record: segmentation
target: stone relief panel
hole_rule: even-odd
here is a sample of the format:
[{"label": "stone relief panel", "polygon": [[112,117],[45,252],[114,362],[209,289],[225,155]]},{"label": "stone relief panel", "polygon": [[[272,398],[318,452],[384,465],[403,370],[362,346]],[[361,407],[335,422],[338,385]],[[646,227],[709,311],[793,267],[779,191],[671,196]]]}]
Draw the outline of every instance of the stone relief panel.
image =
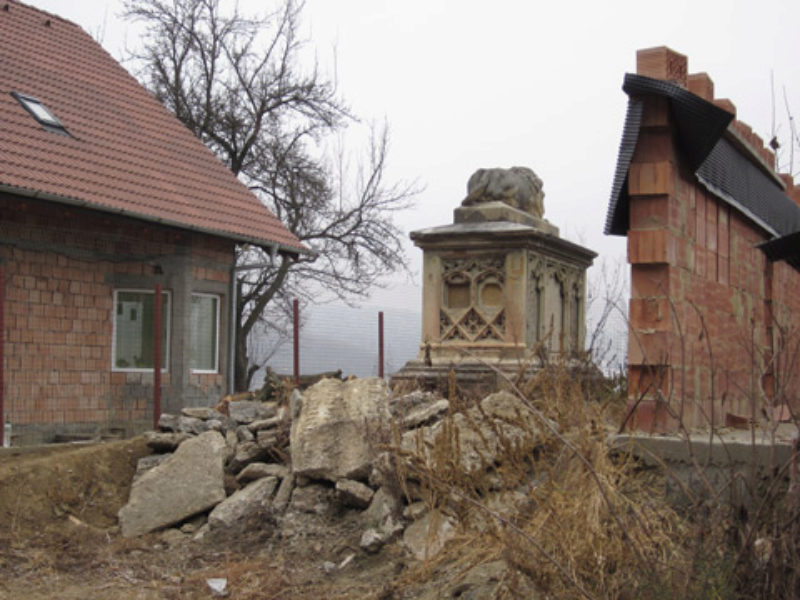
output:
[{"label": "stone relief panel", "polygon": [[530,256],[528,299],[528,344],[532,345],[549,336],[548,347],[551,351],[557,352],[578,349],[582,342],[581,327],[581,320],[585,310],[583,294],[585,273],[582,269],[550,259],[538,256]]},{"label": "stone relief panel", "polygon": [[440,312],[440,338],[442,342],[482,342],[505,341],[505,255],[462,258],[442,258],[443,297]]}]

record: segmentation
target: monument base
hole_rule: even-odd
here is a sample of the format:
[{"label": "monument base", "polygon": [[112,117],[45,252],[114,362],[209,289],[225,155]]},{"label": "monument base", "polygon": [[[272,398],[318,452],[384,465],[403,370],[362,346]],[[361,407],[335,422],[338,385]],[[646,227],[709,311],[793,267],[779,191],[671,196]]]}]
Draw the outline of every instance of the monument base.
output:
[{"label": "monument base", "polygon": [[460,392],[468,394],[484,395],[510,387],[510,382],[516,382],[521,375],[524,380],[535,374],[541,367],[540,359],[532,359],[522,363],[518,361],[504,361],[492,363],[473,361],[467,361],[448,363],[428,364],[423,360],[415,359],[410,361],[399,371],[391,376],[391,388],[408,388],[435,390],[446,396],[450,385],[450,372],[454,373],[456,385]]}]

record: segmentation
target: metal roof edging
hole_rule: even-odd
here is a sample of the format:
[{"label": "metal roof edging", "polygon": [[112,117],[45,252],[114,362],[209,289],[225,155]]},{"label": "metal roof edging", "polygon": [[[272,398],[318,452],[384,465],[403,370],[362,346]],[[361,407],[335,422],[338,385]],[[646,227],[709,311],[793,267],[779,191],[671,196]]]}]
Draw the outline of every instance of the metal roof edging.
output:
[{"label": "metal roof edging", "polygon": [[[604,230],[605,235],[619,235],[614,223],[622,218],[617,215],[617,209],[619,198],[625,191],[628,172],[638,139],[643,111],[643,102],[638,99],[629,97],[622,137],[620,143],[617,162]],[[621,235],[625,235],[627,231],[627,211],[625,217],[625,229]]]}]

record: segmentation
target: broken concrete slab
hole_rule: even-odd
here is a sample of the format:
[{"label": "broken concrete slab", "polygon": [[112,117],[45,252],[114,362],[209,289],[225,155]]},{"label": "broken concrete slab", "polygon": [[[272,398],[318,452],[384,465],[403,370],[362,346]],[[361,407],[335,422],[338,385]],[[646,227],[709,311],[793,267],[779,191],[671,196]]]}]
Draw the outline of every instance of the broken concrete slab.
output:
[{"label": "broken concrete slab", "polygon": [[284,478],[283,478],[273,501],[273,507],[276,512],[283,512],[286,508],[290,500],[295,484],[294,476],[290,473]]},{"label": "broken concrete slab", "polygon": [[175,432],[179,431],[179,415],[175,415],[167,413],[162,413],[159,417],[158,421],[157,426],[160,431],[168,431]]},{"label": "broken concrete slab", "polygon": [[247,426],[243,425],[240,425],[235,429],[236,433],[238,442],[254,441],[255,437],[253,433]]},{"label": "broken concrete slab", "polygon": [[370,528],[363,532],[360,541],[360,547],[369,553],[375,553],[384,545],[385,541],[383,536],[376,530]]},{"label": "broken concrete slab", "polygon": [[[473,407],[462,413],[457,413],[432,425],[410,430],[403,434],[401,441],[401,450],[420,456],[430,465],[438,454],[449,458],[458,449],[460,467],[470,474],[492,465],[501,457],[506,446],[511,445],[523,451],[532,449],[539,440],[540,432],[535,416],[518,397],[508,392],[503,391],[488,396],[482,400],[479,407]],[[437,445],[443,451],[437,453],[432,450]]]},{"label": "broken concrete slab", "polygon": [[248,424],[261,419],[267,419],[275,416],[277,411],[277,403],[273,402],[239,401],[228,402],[228,409],[229,417],[239,424]]},{"label": "broken concrete slab", "polygon": [[317,484],[312,484],[304,487],[295,487],[291,495],[291,500],[289,504],[289,510],[296,512],[322,515],[329,511],[332,493],[331,489],[325,486]]},{"label": "broken concrete slab", "polygon": [[218,432],[210,431],[188,440],[181,444],[171,458],[143,474],[132,486],[129,501],[118,513],[123,537],[131,537],[159,529],[177,523],[214,506],[225,499],[223,467],[227,450],[224,438]]},{"label": "broken concrete slab", "polygon": [[210,407],[185,407],[181,409],[181,414],[184,416],[200,419],[205,421],[215,419],[219,420],[223,415]]},{"label": "broken concrete slab", "polygon": [[180,444],[193,437],[191,434],[184,432],[161,432],[149,431],[144,433],[144,437],[148,446],[156,453],[174,452]]},{"label": "broken concrete slab", "polygon": [[228,464],[226,469],[229,473],[236,474],[244,468],[248,464],[252,462],[260,461],[266,457],[265,451],[255,441],[244,441],[236,444],[235,454]]},{"label": "broken concrete slab", "polygon": [[384,428],[388,428],[388,390],[385,382],[377,378],[366,378],[343,382],[335,379],[325,379],[307,389],[295,408],[299,413],[292,423],[290,442],[294,474],[317,479],[324,479],[334,482],[340,479],[366,479],[370,472]]},{"label": "broken concrete slab", "polygon": [[256,439],[258,446],[264,449],[268,449],[271,448],[277,444],[277,433],[273,430],[259,430],[257,433]]},{"label": "broken concrete slab", "polygon": [[429,405],[441,399],[441,397],[429,391],[416,390],[409,393],[391,398],[389,406],[393,416],[401,418],[408,414],[413,410],[423,405]]},{"label": "broken concrete slab", "polygon": [[359,509],[364,509],[368,507],[375,492],[370,487],[360,482],[352,480],[341,480],[337,482],[335,487],[338,499],[343,505]]},{"label": "broken concrete slab", "polygon": [[427,513],[406,528],[403,535],[403,542],[416,560],[423,560],[431,558],[440,552],[446,543],[455,536],[455,520],[437,511],[432,511]]},{"label": "broken concrete slab", "polygon": [[418,406],[402,419],[401,425],[403,429],[409,429],[428,424],[448,411],[450,407],[449,401],[445,399],[441,399],[427,405]]},{"label": "broken concrete slab", "polygon": [[261,419],[251,422],[246,426],[250,431],[254,433],[261,430],[275,428],[285,421],[286,417],[286,410],[282,407],[275,416],[267,419]]},{"label": "broken concrete slab", "polygon": [[376,528],[380,526],[388,517],[399,514],[401,507],[400,499],[393,496],[385,488],[381,487],[374,494],[369,506],[361,515],[362,520],[366,526]]},{"label": "broken concrete slab", "polygon": [[181,415],[178,419],[178,425],[179,431],[197,435],[207,430],[205,422],[204,420],[198,418]]},{"label": "broken concrete slab", "polygon": [[136,472],[134,473],[133,480],[134,482],[142,476],[146,472],[157,466],[167,460],[172,456],[169,452],[162,454],[153,454],[140,458],[137,462]]},{"label": "broken concrete slab", "polygon": [[270,507],[272,495],[278,483],[278,479],[274,477],[266,477],[253,482],[218,504],[209,514],[208,523],[211,530],[230,527],[239,520]]},{"label": "broken concrete slab", "polygon": [[236,476],[236,480],[241,483],[245,483],[266,477],[276,477],[281,480],[288,476],[289,472],[289,468],[283,465],[272,463],[255,462],[249,464]]}]

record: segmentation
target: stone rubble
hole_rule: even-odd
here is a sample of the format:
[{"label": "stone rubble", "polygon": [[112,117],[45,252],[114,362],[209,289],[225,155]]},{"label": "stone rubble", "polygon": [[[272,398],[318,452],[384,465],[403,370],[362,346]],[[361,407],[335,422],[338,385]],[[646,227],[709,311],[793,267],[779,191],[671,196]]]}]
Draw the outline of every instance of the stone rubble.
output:
[{"label": "stone rubble", "polygon": [[178,523],[199,513],[209,510],[225,499],[224,480],[224,465],[226,453],[225,441],[217,431],[205,432],[182,443],[170,458],[142,474],[132,486],[128,503],[118,513],[123,537],[132,537]]},{"label": "stone rubble", "polygon": [[[461,465],[469,471],[491,467],[494,454],[504,442],[532,448],[538,431],[532,416],[515,396],[505,391],[486,397],[477,405],[452,414],[449,402],[428,392],[416,392],[393,398],[384,381],[373,378],[342,381],[323,379],[303,392],[293,391],[288,407],[272,402],[232,401],[220,406],[227,414],[205,407],[185,407],[179,415],[162,415],[158,422],[159,431],[147,433],[147,442],[156,453],[140,460],[128,504],[118,512],[123,535],[129,537],[174,526],[172,537],[198,540],[234,529],[238,523],[270,521],[270,532],[284,539],[325,534],[329,520],[349,513],[360,532],[356,542],[365,554],[379,553],[384,545],[401,538],[410,556],[420,560],[434,556],[454,534],[458,525],[455,517],[432,511],[423,501],[419,482],[409,479],[400,483],[396,461],[403,460],[387,449],[397,446],[395,435],[400,435],[400,453],[411,453],[428,464],[434,460],[434,445],[448,442],[445,437],[457,433]],[[345,567],[353,555],[347,561],[320,566],[325,572]]]}]

